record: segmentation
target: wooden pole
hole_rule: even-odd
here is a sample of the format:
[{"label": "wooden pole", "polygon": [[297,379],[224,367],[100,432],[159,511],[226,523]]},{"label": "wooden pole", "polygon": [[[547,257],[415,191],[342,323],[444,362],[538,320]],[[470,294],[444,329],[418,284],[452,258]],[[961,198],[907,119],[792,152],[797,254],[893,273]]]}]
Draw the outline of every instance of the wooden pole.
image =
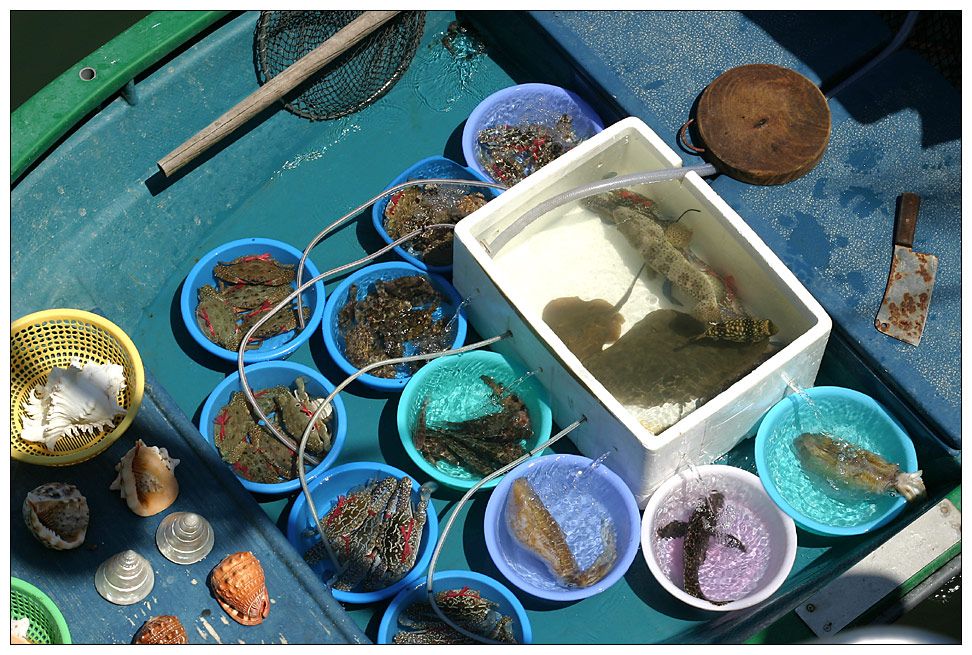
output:
[{"label": "wooden pole", "polygon": [[227,136],[274,102],[281,98],[308,78],[399,13],[399,11],[366,11],[319,46],[283,71],[158,162],[159,169],[167,178]]}]

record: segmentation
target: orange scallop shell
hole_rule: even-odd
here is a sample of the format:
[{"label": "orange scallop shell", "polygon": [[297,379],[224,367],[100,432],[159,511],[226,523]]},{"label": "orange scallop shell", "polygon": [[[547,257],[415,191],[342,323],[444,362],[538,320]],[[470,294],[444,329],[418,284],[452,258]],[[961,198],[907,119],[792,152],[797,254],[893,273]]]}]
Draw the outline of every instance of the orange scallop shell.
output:
[{"label": "orange scallop shell", "polygon": [[134,644],[188,644],[187,632],[177,617],[170,615],[153,616],[141,626],[134,636],[132,642]]},{"label": "orange scallop shell", "polygon": [[218,603],[234,620],[243,625],[256,625],[261,623],[268,614],[270,604],[263,570],[258,559],[250,551],[242,551],[226,556],[212,571],[210,575],[211,588]]}]

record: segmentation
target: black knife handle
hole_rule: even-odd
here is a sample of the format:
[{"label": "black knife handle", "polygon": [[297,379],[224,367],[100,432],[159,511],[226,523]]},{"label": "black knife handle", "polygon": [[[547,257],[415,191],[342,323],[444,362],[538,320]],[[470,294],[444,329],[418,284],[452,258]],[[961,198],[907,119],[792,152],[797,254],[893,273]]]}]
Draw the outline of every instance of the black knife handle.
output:
[{"label": "black knife handle", "polygon": [[894,241],[895,245],[912,248],[920,203],[920,196],[914,193],[904,192],[898,197],[897,202]]}]

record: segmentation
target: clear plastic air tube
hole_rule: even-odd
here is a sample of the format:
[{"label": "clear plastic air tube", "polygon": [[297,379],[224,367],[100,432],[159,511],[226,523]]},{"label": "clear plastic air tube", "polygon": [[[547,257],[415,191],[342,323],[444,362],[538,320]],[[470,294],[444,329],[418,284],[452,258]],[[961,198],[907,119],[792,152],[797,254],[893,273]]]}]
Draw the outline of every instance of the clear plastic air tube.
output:
[{"label": "clear plastic air tube", "polygon": [[689,173],[694,172],[701,176],[713,175],[719,171],[711,164],[697,165],[637,173],[609,178],[571,189],[537,204],[499,233],[488,246],[488,251],[491,255],[497,252],[524,229],[544,214],[567,203],[609,191],[633,186],[681,179]]}]

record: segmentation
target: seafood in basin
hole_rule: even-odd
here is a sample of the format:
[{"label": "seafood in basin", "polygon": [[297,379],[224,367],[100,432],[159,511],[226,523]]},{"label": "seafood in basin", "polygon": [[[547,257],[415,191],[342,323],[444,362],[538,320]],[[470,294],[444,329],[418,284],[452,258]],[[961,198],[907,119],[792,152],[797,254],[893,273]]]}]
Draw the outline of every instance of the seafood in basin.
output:
[{"label": "seafood in basin", "polygon": [[[364,590],[369,591],[384,588],[401,580],[414,567],[427,518],[427,509],[431,495],[437,486],[434,482],[428,482],[419,487],[418,502],[412,502],[412,479],[407,476],[400,479],[389,477],[350,489],[347,495],[339,496],[335,505],[319,523],[337,560],[331,563],[338,568],[327,584],[335,589],[349,592],[361,585]],[[327,559],[326,547],[319,541],[304,553],[304,560],[311,564]]]},{"label": "seafood in basin", "polygon": [[[238,350],[242,339],[258,320],[294,291],[290,284],[296,277],[295,265],[282,264],[268,254],[239,256],[230,262],[220,262],[212,271],[221,288],[206,284],[197,289],[198,302],[195,312],[197,324],[203,335],[213,343],[229,350]],[[257,329],[246,348],[259,347],[259,341],[292,331],[299,325],[295,300],[288,306],[283,308]],[[305,320],[310,316],[311,310],[305,304],[300,308]]]},{"label": "seafood in basin", "polygon": [[214,276],[221,280],[234,284],[245,284],[277,286],[285,284],[296,279],[295,264],[281,264],[268,253],[260,255],[242,255],[229,262],[219,262],[213,269]]},{"label": "seafood in basin", "polygon": [[114,363],[98,364],[92,360],[82,364],[78,357],[72,356],[68,369],[52,368],[45,384],[37,384],[23,404],[23,427],[20,437],[27,441],[43,443],[47,449],[53,451],[59,438],[94,434],[113,425],[116,416],[125,414],[126,410],[117,401],[118,396],[125,387],[123,367]]},{"label": "seafood in basin", "polygon": [[115,555],[102,562],[95,574],[95,586],[100,595],[110,602],[120,605],[128,605],[133,604],[145,598],[151,591],[154,585],[154,573],[151,565],[146,558],[132,550],[126,550]]},{"label": "seafood in basin", "polygon": [[[231,393],[230,401],[219,410],[214,419],[213,432],[214,442],[222,458],[237,475],[254,482],[272,484],[297,478],[296,453],[277,440],[258,420],[243,391]],[[299,375],[294,382],[295,389],[281,385],[271,388],[253,389],[254,398],[275,427],[295,443],[299,442],[312,416],[324,402],[325,398],[312,396],[307,392],[305,379]],[[331,451],[334,409],[329,407],[323,413],[309,433],[305,450],[312,455],[321,456]]]},{"label": "seafood in basin", "polygon": [[494,179],[508,186],[512,186],[585,140],[589,135],[578,135],[574,129],[570,114],[563,114],[550,126],[539,123],[529,123],[518,125],[498,125],[481,130],[477,137],[477,157],[480,163]]},{"label": "seafood in basin", "polygon": [[544,560],[561,585],[568,587],[588,587],[598,582],[608,574],[613,566],[617,555],[613,528],[608,520],[602,521],[601,529],[602,551],[593,563],[584,570],[580,570],[561,527],[547,509],[529,482],[521,476],[512,483],[505,508],[506,520],[511,533],[520,544]]},{"label": "seafood in basin", "polygon": [[490,376],[482,375],[481,379],[491,390],[491,401],[499,405],[499,411],[488,413],[461,421],[443,421],[431,426],[426,420],[428,398],[418,413],[412,437],[414,446],[433,467],[439,460],[484,476],[526,454],[523,442],[534,436],[527,408],[520,398]]},{"label": "seafood in basin", "polygon": [[139,438],[133,446],[115,467],[118,475],[108,488],[113,491],[118,491],[129,507],[135,514],[145,517],[159,513],[171,505],[178,498],[179,486],[174,474],[174,470],[181,460],[170,457],[166,449],[155,446],[148,446]]},{"label": "seafood in basin", "polygon": [[[390,237],[396,240],[414,231],[431,225],[454,224],[488,202],[481,192],[470,192],[463,187],[445,187],[433,184],[420,186],[411,186],[390,197],[384,212],[384,227]],[[419,234],[403,244],[403,248],[427,265],[439,267],[451,265],[453,232],[449,229],[435,229]]]},{"label": "seafood in basin", "polygon": [[168,615],[152,616],[140,627],[133,637],[132,644],[155,644],[178,645],[188,644],[188,637],[184,627],[176,616]]},{"label": "seafood in basin", "polygon": [[922,471],[911,473],[903,472],[897,464],[891,463],[880,455],[842,439],[819,433],[805,433],[794,439],[793,446],[800,464],[807,470],[823,477],[838,489],[874,494],[899,493],[909,502],[924,496],[926,492],[921,476]]},{"label": "seafood in basin", "polygon": [[736,537],[720,529],[720,514],[723,510],[725,502],[724,495],[720,492],[714,490],[697,502],[688,521],[675,520],[657,529],[657,535],[660,539],[683,538],[683,560],[684,564],[683,587],[686,593],[716,605],[723,605],[732,601],[726,600],[713,600],[706,597],[702,592],[699,580],[699,571],[707,556],[710,539],[718,539],[723,545],[745,552],[747,547]]},{"label": "seafood in basin", "polygon": [[264,572],[258,559],[250,551],[242,551],[228,555],[210,573],[210,585],[217,602],[234,620],[243,625],[258,625],[268,616],[270,602],[266,586]]},{"label": "seafood in basin", "polygon": [[[443,315],[437,319],[434,315],[442,313],[443,295],[432,286],[427,276],[415,275],[386,280],[382,279],[375,280],[374,287],[359,301],[357,285],[350,284],[347,303],[338,312],[338,328],[344,340],[344,355],[353,366],[361,368],[373,363],[410,354],[430,353],[446,349],[452,342],[455,334],[450,315]],[[399,369],[387,364],[368,372],[374,377],[395,378]],[[402,365],[401,369],[410,375],[421,366],[421,361]]]},{"label": "seafood in basin", "polygon": [[[443,590],[435,594],[435,603],[448,619],[466,630],[495,641],[512,644],[516,643],[512,630],[513,619],[496,611],[497,603],[481,596],[480,592],[466,586],[460,589]],[[409,604],[398,616],[398,625],[405,629],[394,635],[392,644],[474,644],[478,642],[452,628],[439,617],[428,602],[422,601]]]},{"label": "seafood in basin", "polygon": [[89,509],[86,499],[74,485],[60,482],[54,482],[41,485],[29,492],[24,501],[22,509],[24,519],[32,534],[46,547],[57,550],[68,550],[80,546],[84,541],[89,521]]},{"label": "seafood in basin", "polygon": [[211,341],[229,350],[236,350],[243,335],[234,309],[223,300],[216,288],[210,285],[205,285],[197,291],[198,303],[195,312],[197,323],[201,332]]}]

